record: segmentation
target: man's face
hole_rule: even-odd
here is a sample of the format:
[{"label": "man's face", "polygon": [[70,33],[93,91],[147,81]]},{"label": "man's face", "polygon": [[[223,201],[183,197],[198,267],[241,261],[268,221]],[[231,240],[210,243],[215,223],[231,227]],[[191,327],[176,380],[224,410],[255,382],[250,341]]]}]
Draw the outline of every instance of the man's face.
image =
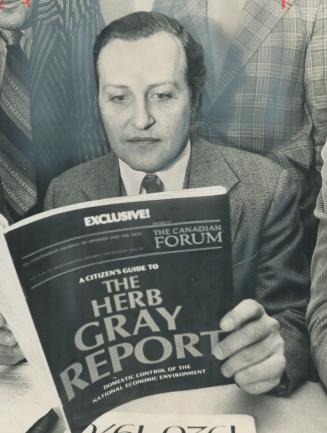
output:
[{"label": "man's face", "polygon": [[19,30],[24,28],[28,26],[30,17],[32,12],[33,4],[33,0],[29,0],[29,2],[21,0],[2,0],[1,4],[2,6],[0,9],[0,29],[11,30]]},{"label": "man's face", "polygon": [[191,101],[191,92],[188,86],[186,76],[186,58],[183,46],[177,38],[166,32],[161,32],[149,37],[135,41],[112,40],[102,50],[98,60],[99,82],[99,104],[106,131],[112,148],[116,155],[134,169],[149,172],[154,172],[168,167],[176,158],[187,143],[192,112]]}]

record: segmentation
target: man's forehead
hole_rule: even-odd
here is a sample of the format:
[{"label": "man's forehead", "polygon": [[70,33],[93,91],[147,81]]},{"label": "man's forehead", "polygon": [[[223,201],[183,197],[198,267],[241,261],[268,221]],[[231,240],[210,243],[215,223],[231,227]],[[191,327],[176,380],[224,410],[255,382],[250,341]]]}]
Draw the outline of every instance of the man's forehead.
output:
[{"label": "man's forehead", "polygon": [[163,82],[175,80],[185,76],[186,64],[186,58],[184,49],[179,39],[167,32],[160,32],[148,37],[132,41],[128,41],[120,39],[115,39],[109,42],[101,51],[98,62],[98,67],[100,78],[105,83],[109,82],[114,84],[127,85],[130,81],[137,80],[152,82]]}]

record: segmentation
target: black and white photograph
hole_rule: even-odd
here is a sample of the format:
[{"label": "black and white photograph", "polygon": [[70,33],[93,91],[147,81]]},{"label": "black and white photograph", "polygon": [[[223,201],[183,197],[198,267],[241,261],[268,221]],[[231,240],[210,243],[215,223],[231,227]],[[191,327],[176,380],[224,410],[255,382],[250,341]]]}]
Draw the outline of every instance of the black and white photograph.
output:
[{"label": "black and white photograph", "polygon": [[8,433],[327,433],[327,0],[0,0],[0,430]]}]

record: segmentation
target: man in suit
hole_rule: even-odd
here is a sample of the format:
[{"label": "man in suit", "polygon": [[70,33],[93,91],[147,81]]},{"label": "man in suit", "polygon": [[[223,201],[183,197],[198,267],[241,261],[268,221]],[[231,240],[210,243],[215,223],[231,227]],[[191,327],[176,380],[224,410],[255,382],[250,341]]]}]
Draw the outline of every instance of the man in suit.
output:
[{"label": "man in suit", "polygon": [[231,228],[233,243],[235,308],[222,319],[220,327],[230,334],[217,346],[216,357],[223,361],[222,372],[227,377],[231,377],[246,391],[257,394],[273,390],[280,393],[290,391],[306,377],[309,360],[309,352],[304,318],[308,283],[308,268],[300,246],[302,233],[298,217],[298,205],[296,189],[287,172],[265,158],[210,143],[190,134],[190,124],[196,113],[206,74],[201,46],[175,21],[159,14],[142,12],[130,15],[106,27],[98,37],[94,48],[99,94],[99,104],[104,124],[112,149],[111,153],[70,170],[51,182],[46,198],[46,209],[99,198],[222,184],[229,190],[231,206]]},{"label": "man in suit", "polygon": [[23,217],[34,207],[36,200],[35,178],[31,154],[32,149],[30,113],[30,95],[27,77],[28,73],[28,63],[31,47],[31,24],[35,7],[35,1],[30,1],[28,5],[20,1],[14,3],[6,0],[1,3],[0,14],[0,179],[3,185],[4,199],[10,220],[14,221]]},{"label": "man in suit", "polygon": [[[30,0],[29,2],[2,0],[0,10],[0,170],[7,207],[10,212],[10,221],[14,222],[32,213],[42,210],[44,195],[51,179],[74,165],[104,154],[108,150],[106,137],[99,119],[91,57],[93,43],[96,35],[105,25],[99,6],[99,2],[90,0]],[[12,82],[17,93],[12,93]],[[80,73],[81,67],[85,73]],[[83,66],[90,64],[90,68]]]}]

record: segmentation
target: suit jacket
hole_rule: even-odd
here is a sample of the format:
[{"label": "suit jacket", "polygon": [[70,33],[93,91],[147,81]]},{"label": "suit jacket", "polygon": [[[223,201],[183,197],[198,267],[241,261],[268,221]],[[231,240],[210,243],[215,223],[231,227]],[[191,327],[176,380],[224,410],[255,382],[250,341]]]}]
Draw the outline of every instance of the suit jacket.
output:
[{"label": "suit jacket", "polygon": [[[306,302],[308,287],[308,267],[300,247],[301,231],[298,215],[298,204],[295,185],[290,181],[288,173],[267,159],[245,152],[212,144],[193,136],[187,180],[185,186],[190,188],[217,185],[224,185],[230,193],[231,221],[233,248],[234,285],[233,291],[235,304],[246,297],[253,297],[262,303],[268,313],[279,320],[286,345],[287,371],[289,382],[287,391],[291,389],[307,376],[309,360],[309,350],[305,319]],[[119,196],[121,183],[118,160],[112,152],[95,160],[75,167],[51,182],[46,198],[45,207],[47,209],[90,200]]]}]

